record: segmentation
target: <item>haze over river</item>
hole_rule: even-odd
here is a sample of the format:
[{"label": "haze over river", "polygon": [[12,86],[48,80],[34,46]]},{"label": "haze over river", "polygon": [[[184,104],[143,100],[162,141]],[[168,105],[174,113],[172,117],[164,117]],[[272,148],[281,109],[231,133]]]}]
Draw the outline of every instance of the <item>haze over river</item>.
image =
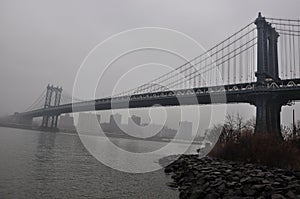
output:
[{"label": "haze over river", "polygon": [[[140,174],[135,174],[118,171],[104,165],[97,160],[86,150],[77,134],[57,133],[35,131],[0,127],[0,198],[105,198],[178,198],[178,192],[167,187],[165,183],[170,181],[169,177],[164,174],[162,169],[157,171]],[[126,150],[127,146],[131,152],[135,146],[137,151],[149,150],[150,147],[158,148],[166,143],[159,142],[111,138]],[[110,141],[104,137],[100,139],[103,144]]]}]

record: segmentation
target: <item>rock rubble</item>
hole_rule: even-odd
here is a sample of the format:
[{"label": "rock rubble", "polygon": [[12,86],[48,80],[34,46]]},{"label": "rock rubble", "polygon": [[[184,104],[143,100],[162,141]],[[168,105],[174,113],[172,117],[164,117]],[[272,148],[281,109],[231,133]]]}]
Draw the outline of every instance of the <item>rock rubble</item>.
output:
[{"label": "rock rubble", "polygon": [[225,198],[269,198],[273,199],[290,198],[300,198],[300,173],[295,171],[291,171],[254,164],[222,160],[214,158],[206,157],[201,158],[197,155],[182,155],[169,165],[166,164],[177,156],[168,157],[161,159],[160,162],[165,168],[165,173],[172,175],[173,182],[168,183],[168,186],[179,190],[180,194],[179,195],[180,199]]}]

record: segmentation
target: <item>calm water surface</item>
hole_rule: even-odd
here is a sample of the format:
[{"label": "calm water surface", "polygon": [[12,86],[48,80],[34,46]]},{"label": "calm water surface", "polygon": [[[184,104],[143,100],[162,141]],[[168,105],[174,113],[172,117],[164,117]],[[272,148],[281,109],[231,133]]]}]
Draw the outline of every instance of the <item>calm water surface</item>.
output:
[{"label": "calm water surface", "polygon": [[[178,191],[172,190],[166,186],[166,182],[170,181],[170,178],[165,175],[162,170],[143,174],[134,174],[122,172],[109,168],[98,161],[91,155],[87,151],[76,134],[56,133],[33,131],[0,127],[0,198],[178,198]],[[135,141],[139,147],[162,144],[158,142]],[[118,139],[126,147],[126,142],[130,142],[130,147],[132,147],[132,140]],[[103,142],[108,141],[104,139]]]}]

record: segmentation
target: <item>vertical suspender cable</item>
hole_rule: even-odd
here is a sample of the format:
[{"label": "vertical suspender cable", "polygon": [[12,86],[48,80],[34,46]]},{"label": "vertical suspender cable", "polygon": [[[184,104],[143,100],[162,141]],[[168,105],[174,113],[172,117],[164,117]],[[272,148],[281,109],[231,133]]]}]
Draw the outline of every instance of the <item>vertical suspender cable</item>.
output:
[{"label": "vertical suspender cable", "polygon": [[[214,77],[213,77],[215,81],[215,85],[219,84],[218,83],[218,77],[217,72],[219,71],[219,67],[217,62],[218,58],[218,52],[219,54],[218,50],[218,46],[216,49],[217,54],[216,52],[216,55],[215,64],[211,66],[214,68],[215,68],[214,70],[213,68]],[[215,67],[216,65],[216,68]]]},{"label": "vertical suspender cable", "polygon": [[[239,66],[240,72],[239,70],[240,75],[239,73],[240,79],[240,83],[242,83],[243,75],[244,71],[244,67],[245,67],[243,63],[243,50],[244,49],[240,48],[240,53],[239,57],[240,56],[239,62]],[[243,37],[240,41],[240,44],[242,47],[243,43],[243,39],[244,41]]]},{"label": "vertical suspender cable", "polygon": [[[252,49],[251,56],[251,60],[252,64],[250,70],[250,76],[251,82],[256,80],[254,79],[255,63],[255,46],[253,46]],[[252,35],[253,39],[255,37],[255,33],[253,30]],[[253,45],[255,42],[255,40],[253,40]]]},{"label": "vertical suspender cable", "polygon": [[[237,74],[236,69],[237,69],[236,62],[236,42],[235,40],[233,47],[234,49],[234,59],[233,57],[234,65],[234,83],[236,83],[236,72]],[[235,39],[236,41],[236,36],[235,35]]]},{"label": "vertical suspender cable", "polygon": [[[295,52],[296,52],[295,47],[295,38],[294,34],[292,34],[293,48],[293,77],[295,78],[296,77],[295,72],[296,74],[296,68],[294,67],[296,67]],[[292,26],[292,32],[294,32],[294,26]]]},{"label": "vertical suspender cable", "polygon": [[[248,82],[248,71],[249,61],[248,57],[249,55],[249,51],[248,49],[245,53],[245,72],[244,81],[247,82]],[[249,33],[250,35],[249,28],[248,26],[248,33],[246,39],[247,44],[246,45],[247,50],[249,45],[249,43],[248,45],[249,37]]]},{"label": "vertical suspender cable", "polygon": [[[228,62],[228,66],[227,77],[228,81],[227,84],[230,84],[230,69],[231,63],[230,65],[231,60],[229,59],[230,55],[229,54],[230,50],[230,46],[228,45],[227,49],[227,53],[228,59],[227,57]],[[230,43],[230,40],[228,40],[228,43]]]},{"label": "vertical suspender cable", "polygon": [[286,40],[287,40],[285,35],[283,35],[284,41],[283,39],[284,47],[285,55],[284,59],[286,68],[286,73],[285,71],[286,75],[285,73],[286,79],[288,79],[288,70],[287,55],[287,47]]},{"label": "vertical suspender cable", "polygon": [[[224,85],[225,83],[225,66],[226,64],[222,62],[222,66],[221,67],[222,72],[221,79],[223,80],[221,80]],[[222,57],[224,60],[224,43],[222,43]]]},{"label": "vertical suspender cable", "polygon": [[[292,72],[292,66],[293,68],[292,63],[292,45],[291,36],[288,37],[289,41],[289,65],[290,73],[290,77],[291,79],[293,75]],[[291,25],[289,20],[289,31],[291,34]]]},{"label": "vertical suspender cable", "polygon": [[299,20],[297,26],[298,24],[298,36],[297,34],[298,42],[298,68],[299,66],[298,71],[298,75],[300,75],[300,35],[299,37],[300,31],[300,25]]}]

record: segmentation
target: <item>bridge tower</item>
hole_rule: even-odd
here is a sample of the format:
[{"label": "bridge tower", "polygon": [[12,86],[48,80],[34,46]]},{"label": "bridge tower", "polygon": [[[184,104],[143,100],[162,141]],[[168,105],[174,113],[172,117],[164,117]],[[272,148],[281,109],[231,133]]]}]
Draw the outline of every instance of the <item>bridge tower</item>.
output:
[{"label": "bridge tower", "polygon": [[276,32],[275,28],[272,27],[271,24],[266,21],[264,17],[261,16],[260,12],[258,16],[254,23],[256,24],[257,28],[257,73],[256,71],[257,82],[261,85],[265,85],[266,81],[271,80],[272,80],[276,81],[280,79],[279,77],[278,70],[278,53],[277,46],[279,34]]},{"label": "bridge tower", "polygon": [[277,46],[279,34],[277,32],[265,18],[260,13],[254,23],[256,24],[257,28],[257,71],[255,74],[257,78],[258,92],[254,93],[253,103],[256,107],[256,124],[255,133],[271,133],[277,136],[281,137],[280,119],[281,107],[287,102],[280,101],[278,97],[262,91],[261,92],[258,90],[265,88],[268,81],[276,81],[280,80],[278,70],[278,51]]},{"label": "bridge tower", "polygon": [[[46,94],[44,106],[44,110],[45,109],[58,106],[60,105],[61,95],[62,91],[62,87],[54,87],[53,85],[49,85],[48,83]],[[57,129],[57,126],[59,114],[52,115],[46,114],[42,116],[44,117],[43,118],[41,128],[46,129],[44,128]]]}]

